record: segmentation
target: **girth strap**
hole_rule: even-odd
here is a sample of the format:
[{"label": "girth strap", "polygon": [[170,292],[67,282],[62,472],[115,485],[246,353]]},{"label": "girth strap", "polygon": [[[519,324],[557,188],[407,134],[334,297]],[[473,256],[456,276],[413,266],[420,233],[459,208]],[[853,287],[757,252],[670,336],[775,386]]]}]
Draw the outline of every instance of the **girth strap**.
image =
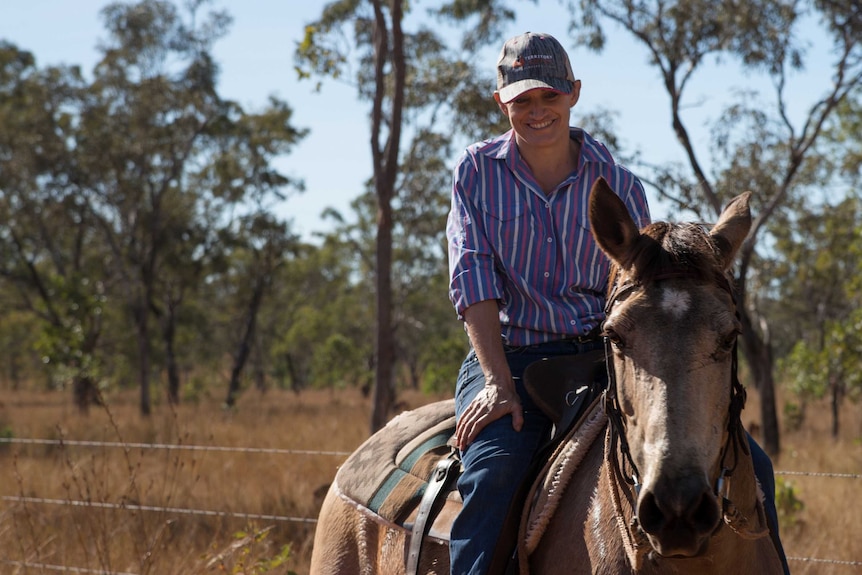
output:
[{"label": "girth strap", "polygon": [[423,541],[430,527],[429,519],[437,514],[453,480],[459,475],[460,462],[453,454],[440,460],[432,473],[421,500],[415,521],[413,525],[406,569],[406,575],[418,575],[419,563]]}]

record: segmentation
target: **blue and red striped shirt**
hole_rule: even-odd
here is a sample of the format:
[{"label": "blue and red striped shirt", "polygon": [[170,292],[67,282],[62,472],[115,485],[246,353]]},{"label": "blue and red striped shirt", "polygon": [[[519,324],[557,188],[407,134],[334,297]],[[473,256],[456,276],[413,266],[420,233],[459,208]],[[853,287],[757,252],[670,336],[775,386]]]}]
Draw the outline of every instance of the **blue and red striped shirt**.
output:
[{"label": "blue and red striped shirt", "polygon": [[504,342],[509,345],[529,345],[585,335],[601,323],[610,262],[593,239],[588,218],[588,200],[592,183],[603,176],[624,202],[639,228],[651,221],[643,185],[633,173],[616,163],[606,148],[581,129],[571,127],[571,137],[581,142],[581,153],[577,170],[546,196],[518,152],[513,130],[493,139],[474,144],[467,149],[455,167],[451,210],[448,217],[447,230],[450,276],[449,295],[460,320],[468,306],[489,299],[498,299]]}]

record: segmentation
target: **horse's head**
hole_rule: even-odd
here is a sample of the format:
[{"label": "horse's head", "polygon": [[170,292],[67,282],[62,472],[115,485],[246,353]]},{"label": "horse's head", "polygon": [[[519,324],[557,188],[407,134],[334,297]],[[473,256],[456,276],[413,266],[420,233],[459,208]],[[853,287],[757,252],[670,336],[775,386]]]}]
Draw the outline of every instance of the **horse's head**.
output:
[{"label": "horse's head", "polygon": [[626,456],[623,467],[630,466],[641,485],[634,504],[639,523],[656,552],[664,556],[694,556],[703,553],[722,516],[716,485],[724,467],[728,446],[741,442],[737,416],[745,396],[735,379],[735,342],[741,328],[727,273],[750,228],[749,193],[741,194],[728,205],[716,225],[708,231],[696,224],[654,223],[639,231],[623,203],[602,179],[593,186],[589,206],[590,223],[595,240],[613,262],[604,331],[612,357],[608,410]]}]

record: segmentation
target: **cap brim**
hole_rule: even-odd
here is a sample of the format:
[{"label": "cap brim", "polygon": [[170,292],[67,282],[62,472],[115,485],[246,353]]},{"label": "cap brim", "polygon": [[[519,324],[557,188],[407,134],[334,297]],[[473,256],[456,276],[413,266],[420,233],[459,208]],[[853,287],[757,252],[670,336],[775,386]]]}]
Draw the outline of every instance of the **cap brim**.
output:
[{"label": "cap brim", "polygon": [[567,80],[554,78],[547,81],[536,79],[528,79],[517,81],[497,91],[503,103],[507,103],[524,93],[530,90],[537,89],[549,89],[560,93],[567,94],[571,93],[573,89],[572,83]]}]

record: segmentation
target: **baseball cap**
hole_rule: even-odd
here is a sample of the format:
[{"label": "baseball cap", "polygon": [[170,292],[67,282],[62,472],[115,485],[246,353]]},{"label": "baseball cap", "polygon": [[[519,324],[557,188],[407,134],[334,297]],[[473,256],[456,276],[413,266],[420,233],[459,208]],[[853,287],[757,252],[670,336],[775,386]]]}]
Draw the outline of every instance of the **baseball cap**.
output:
[{"label": "baseball cap", "polygon": [[555,38],[548,34],[527,32],[509,39],[502,48],[497,65],[497,90],[503,103],[509,102],[528,90],[539,88],[551,89],[563,93],[572,93],[575,79],[568,56],[564,48]]}]

